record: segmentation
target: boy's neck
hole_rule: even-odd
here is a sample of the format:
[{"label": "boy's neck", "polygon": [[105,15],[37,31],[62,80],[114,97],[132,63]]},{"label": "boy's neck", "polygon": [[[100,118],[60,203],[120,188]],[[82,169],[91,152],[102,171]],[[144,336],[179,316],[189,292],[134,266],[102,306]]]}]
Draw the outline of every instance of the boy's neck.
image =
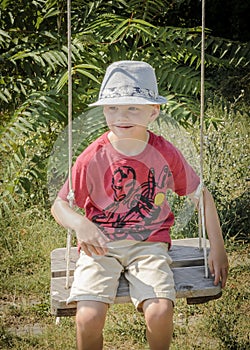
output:
[{"label": "boy's neck", "polygon": [[135,156],[139,154],[144,150],[147,145],[149,138],[149,134],[146,130],[145,135],[143,135],[140,139],[134,138],[123,138],[121,139],[116,136],[111,130],[108,134],[108,138],[111,144],[115,150],[127,156]]}]

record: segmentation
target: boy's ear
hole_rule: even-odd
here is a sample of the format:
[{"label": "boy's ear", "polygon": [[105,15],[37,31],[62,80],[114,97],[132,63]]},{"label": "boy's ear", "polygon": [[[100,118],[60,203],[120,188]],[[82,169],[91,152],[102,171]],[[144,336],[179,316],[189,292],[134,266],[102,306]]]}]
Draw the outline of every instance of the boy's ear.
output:
[{"label": "boy's ear", "polygon": [[160,105],[153,105],[153,110],[151,115],[150,122],[153,122],[158,116],[160,112]]}]

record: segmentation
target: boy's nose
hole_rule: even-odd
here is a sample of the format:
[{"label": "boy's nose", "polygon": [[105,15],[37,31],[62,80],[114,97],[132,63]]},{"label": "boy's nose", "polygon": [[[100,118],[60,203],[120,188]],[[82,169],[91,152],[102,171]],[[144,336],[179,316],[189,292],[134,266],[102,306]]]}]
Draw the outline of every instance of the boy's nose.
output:
[{"label": "boy's nose", "polygon": [[126,110],[119,110],[118,113],[118,117],[124,119],[126,119],[127,121],[128,117],[128,114]]}]

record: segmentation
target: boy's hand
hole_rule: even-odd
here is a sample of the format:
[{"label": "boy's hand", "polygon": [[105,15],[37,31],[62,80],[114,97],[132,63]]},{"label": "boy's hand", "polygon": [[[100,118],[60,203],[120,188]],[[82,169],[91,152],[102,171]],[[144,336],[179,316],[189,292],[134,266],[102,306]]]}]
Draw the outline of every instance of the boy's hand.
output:
[{"label": "boy's hand", "polygon": [[76,212],[70,207],[68,202],[57,197],[51,209],[52,214],[58,223],[64,227],[69,228],[75,231],[80,246],[83,251],[89,256],[93,254],[101,255],[105,255],[108,251],[107,247],[107,243],[110,240],[98,229],[99,228],[84,216]]},{"label": "boy's hand", "polygon": [[84,216],[81,224],[80,227],[75,230],[76,232],[78,242],[81,248],[85,253],[86,255],[91,256],[92,256],[92,254],[100,255],[104,255],[108,252],[107,243],[109,240],[98,228],[98,227],[85,217]]},{"label": "boy's hand", "polygon": [[217,285],[220,281],[221,283],[221,287],[224,288],[226,284],[228,273],[229,266],[227,256],[224,248],[222,249],[216,249],[210,250],[208,261],[209,267],[211,273],[214,278],[214,284]]}]

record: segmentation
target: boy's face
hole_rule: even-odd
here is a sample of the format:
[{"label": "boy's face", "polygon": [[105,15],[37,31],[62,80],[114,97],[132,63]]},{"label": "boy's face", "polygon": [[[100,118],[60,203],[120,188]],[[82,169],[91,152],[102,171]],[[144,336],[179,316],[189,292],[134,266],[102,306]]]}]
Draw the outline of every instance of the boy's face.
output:
[{"label": "boy's face", "polygon": [[138,137],[141,133],[143,134],[147,130],[148,124],[156,119],[159,114],[160,109],[160,105],[110,105],[108,106],[104,106],[103,110],[106,120],[107,124],[109,128],[113,133],[119,137]]}]

